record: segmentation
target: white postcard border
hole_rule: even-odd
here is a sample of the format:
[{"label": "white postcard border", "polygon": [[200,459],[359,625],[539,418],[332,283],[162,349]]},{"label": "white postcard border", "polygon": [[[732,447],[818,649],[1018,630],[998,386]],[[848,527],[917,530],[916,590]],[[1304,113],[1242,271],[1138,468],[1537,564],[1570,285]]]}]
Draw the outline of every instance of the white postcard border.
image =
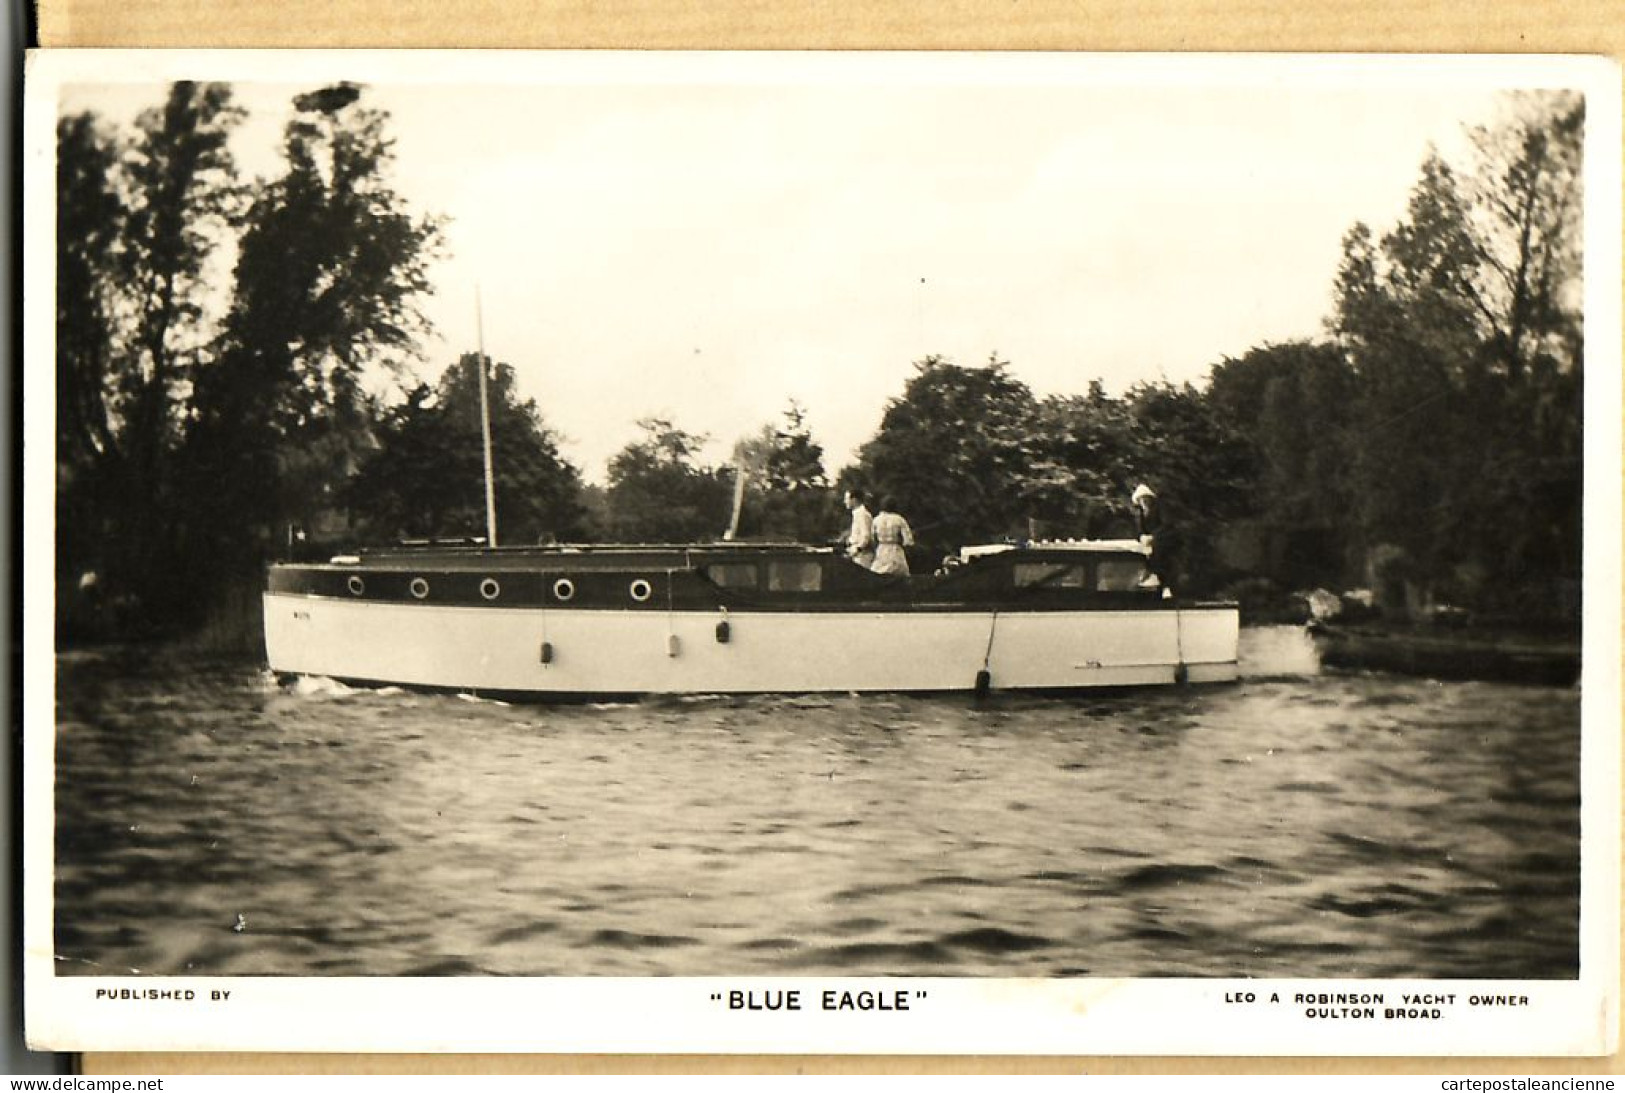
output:
[{"label": "white postcard border", "polygon": [[[1584,1055],[1616,1051],[1619,1025],[1620,685],[1620,72],[1614,63],[1598,58],[1427,57],[709,54],[188,51],[46,51],[30,55],[24,109],[24,881],[27,1032],[31,1046],[59,1050],[184,1050],[1138,1054],[1257,1055]],[[57,976],[52,935],[54,668],[53,589],[53,162],[57,87],[78,80],[149,82],[179,78],[471,82],[532,79],[540,66],[554,80],[716,81],[1079,80],[1352,85],[1379,78],[1387,88],[1448,78],[1485,86],[1580,86],[1588,96],[1586,176],[1587,405],[1582,803],[1581,974],[1577,981],[1078,980],[1074,981],[889,978],[543,979],[182,978]],[[1378,1009],[1400,1007],[1402,994],[1454,995],[1440,1020],[1309,1017],[1310,1010],[1352,1005],[1301,999],[1381,994]],[[907,1010],[825,1010],[824,991],[906,996]],[[729,1009],[736,990],[761,1003],[799,991],[799,1011]],[[1525,998],[1528,1004],[1478,1005],[1468,999]],[[123,992],[170,992],[166,997],[121,997]]]}]

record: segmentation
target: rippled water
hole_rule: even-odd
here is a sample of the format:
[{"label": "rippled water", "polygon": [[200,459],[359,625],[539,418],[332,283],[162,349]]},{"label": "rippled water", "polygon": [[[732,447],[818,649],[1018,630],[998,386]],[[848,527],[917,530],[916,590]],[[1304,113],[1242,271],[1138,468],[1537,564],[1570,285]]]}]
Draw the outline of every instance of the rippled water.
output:
[{"label": "rippled water", "polygon": [[1573,977],[1578,973],[1579,715],[1577,691],[1313,673],[1295,634],[1251,632],[1250,677],[1237,685],[1067,698],[868,697],[708,699],[601,706],[513,706],[390,690],[353,692],[322,682],[280,687],[255,665],[186,659],[164,649],[58,657],[56,950],[61,973],[273,975],[536,975],[905,974],[970,976]]}]

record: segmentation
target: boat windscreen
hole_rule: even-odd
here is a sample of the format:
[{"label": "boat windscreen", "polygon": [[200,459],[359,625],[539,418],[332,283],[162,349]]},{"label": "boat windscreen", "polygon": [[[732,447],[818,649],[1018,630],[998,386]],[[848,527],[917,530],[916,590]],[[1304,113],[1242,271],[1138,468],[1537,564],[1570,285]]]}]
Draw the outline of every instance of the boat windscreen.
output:
[{"label": "boat windscreen", "polygon": [[1146,573],[1146,566],[1143,558],[1130,556],[1097,559],[1095,587],[1097,591],[1132,591],[1138,588]]},{"label": "boat windscreen", "polygon": [[768,590],[774,592],[819,592],[822,588],[823,567],[818,561],[771,560],[767,563],[768,573]]},{"label": "boat windscreen", "polygon": [[704,571],[706,576],[712,583],[721,588],[745,590],[755,590],[759,583],[759,568],[753,560],[740,562],[713,563],[706,565]]},{"label": "boat windscreen", "polygon": [[1012,570],[1015,587],[1086,588],[1086,567],[1080,563],[1036,562],[1016,563]]}]

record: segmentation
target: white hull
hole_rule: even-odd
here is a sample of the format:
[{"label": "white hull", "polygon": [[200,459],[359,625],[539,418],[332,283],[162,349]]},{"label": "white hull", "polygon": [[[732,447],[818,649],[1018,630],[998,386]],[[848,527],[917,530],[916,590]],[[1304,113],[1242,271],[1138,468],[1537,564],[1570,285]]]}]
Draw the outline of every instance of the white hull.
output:
[{"label": "white hull", "polygon": [[1192,682],[1225,682],[1237,678],[1238,619],[1234,606],[1007,613],[978,610],[943,612],[742,612],[728,615],[729,641],[717,638],[718,612],[464,607],[365,602],[285,593],[264,594],[267,655],[275,672],[439,688],[572,695],[788,692],[965,691],[974,689],[985,657],[993,689],[1058,689],[1169,684],[1183,676]]}]

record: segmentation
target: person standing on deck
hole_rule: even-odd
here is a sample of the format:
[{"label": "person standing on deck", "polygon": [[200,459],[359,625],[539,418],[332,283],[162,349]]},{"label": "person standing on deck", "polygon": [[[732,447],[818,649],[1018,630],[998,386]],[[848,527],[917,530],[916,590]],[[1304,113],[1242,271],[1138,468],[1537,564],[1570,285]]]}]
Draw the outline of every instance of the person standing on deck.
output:
[{"label": "person standing on deck", "polygon": [[[1161,542],[1163,527],[1163,516],[1159,498],[1148,485],[1140,483],[1131,494],[1131,505],[1135,517],[1137,533],[1140,542],[1148,551],[1147,566],[1157,585],[1167,588],[1168,582],[1166,545]],[[1149,577],[1143,584],[1148,587],[1154,587]]]},{"label": "person standing on deck", "polygon": [[851,513],[851,523],[845,544],[847,556],[856,564],[865,568],[872,568],[875,558],[875,538],[872,517],[866,505],[864,491],[853,489],[845,492],[844,503]]},{"label": "person standing on deck", "polygon": [[914,536],[906,520],[896,512],[895,502],[889,496],[880,502],[880,510],[873,522],[873,530],[877,545],[872,571],[884,575],[907,576],[910,572],[904,548],[914,544]]}]

